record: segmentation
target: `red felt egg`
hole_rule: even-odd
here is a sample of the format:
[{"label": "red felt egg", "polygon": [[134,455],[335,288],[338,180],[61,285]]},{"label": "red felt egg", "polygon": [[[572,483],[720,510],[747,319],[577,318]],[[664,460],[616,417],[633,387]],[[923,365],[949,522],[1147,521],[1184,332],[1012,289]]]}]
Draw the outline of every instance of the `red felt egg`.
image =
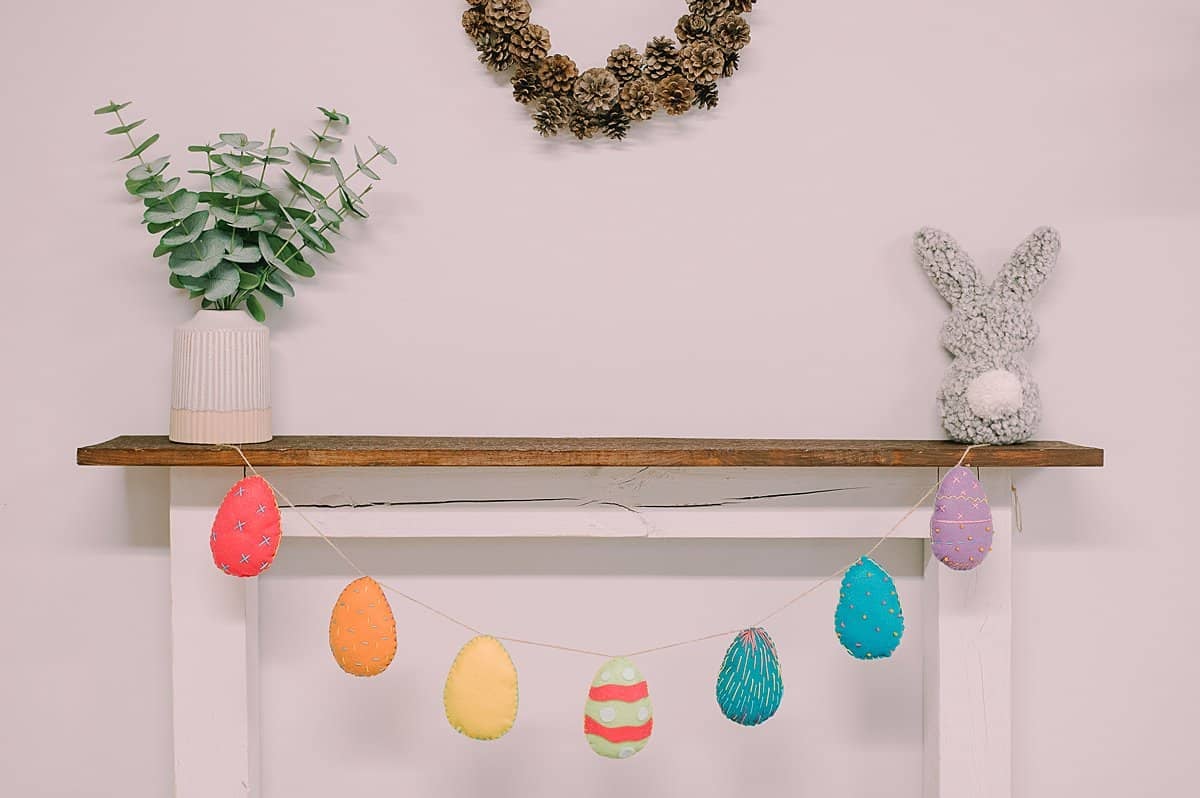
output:
[{"label": "red felt egg", "polygon": [[281,539],[280,513],[271,488],[261,476],[250,476],[239,481],[230,489],[217,512],[211,532],[210,545],[215,565],[226,574],[242,577],[257,576],[268,568],[273,561]]}]

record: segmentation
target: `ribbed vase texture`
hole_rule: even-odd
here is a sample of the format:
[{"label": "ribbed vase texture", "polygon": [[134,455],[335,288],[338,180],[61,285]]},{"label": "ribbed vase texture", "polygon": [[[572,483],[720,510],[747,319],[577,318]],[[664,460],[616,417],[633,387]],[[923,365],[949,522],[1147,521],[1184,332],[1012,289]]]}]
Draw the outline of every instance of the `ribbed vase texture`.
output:
[{"label": "ribbed vase texture", "polygon": [[188,322],[175,330],[173,352],[173,384],[169,438],[173,441],[184,443],[251,443],[271,440],[269,330],[242,311],[201,310]]}]

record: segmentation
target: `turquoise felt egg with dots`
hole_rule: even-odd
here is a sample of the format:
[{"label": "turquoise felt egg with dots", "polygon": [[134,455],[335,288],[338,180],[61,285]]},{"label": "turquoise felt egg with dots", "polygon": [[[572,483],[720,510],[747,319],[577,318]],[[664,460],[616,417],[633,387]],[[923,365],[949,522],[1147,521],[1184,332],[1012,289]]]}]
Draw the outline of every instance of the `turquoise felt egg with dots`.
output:
[{"label": "turquoise felt egg with dots", "polygon": [[727,650],[717,679],[716,698],[722,712],[730,721],[745,726],[756,726],[771,718],[779,708],[783,693],[783,685],[778,657],[774,642],[764,629],[755,627],[745,630],[737,634]]},{"label": "turquoise felt egg with dots", "polygon": [[904,618],[894,581],[882,567],[869,557],[863,557],[848,569],[842,579],[838,604],[835,613],[835,631],[843,647],[855,658],[864,660],[888,658],[899,646],[904,630]]}]

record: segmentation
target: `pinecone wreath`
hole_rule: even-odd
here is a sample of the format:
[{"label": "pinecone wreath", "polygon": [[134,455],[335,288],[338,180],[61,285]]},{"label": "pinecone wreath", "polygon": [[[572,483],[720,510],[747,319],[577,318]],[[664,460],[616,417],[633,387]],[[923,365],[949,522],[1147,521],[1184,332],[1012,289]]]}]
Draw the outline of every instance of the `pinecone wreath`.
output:
[{"label": "pinecone wreath", "polygon": [[679,17],[673,37],[654,36],[641,52],[625,43],[612,50],[604,65],[580,71],[574,60],[564,54],[551,54],[550,31],[532,22],[531,0],[469,0],[462,16],[462,27],[474,43],[480,61],[495,72],[513,70],[510,79],[514,99],[529,108],[535,131],[549,138],[565,130],[581,140],[601,135],[616,140],[624,139],[634,122],[650,119],[660,107],[673,117],[684,114],[692,108],[712,109],[718,105],[718,79],[731,77],[739,66],[741,51],[750,43],[750,27],[743,15],[752,11],[756,0],[687,0],[687,13]]}]

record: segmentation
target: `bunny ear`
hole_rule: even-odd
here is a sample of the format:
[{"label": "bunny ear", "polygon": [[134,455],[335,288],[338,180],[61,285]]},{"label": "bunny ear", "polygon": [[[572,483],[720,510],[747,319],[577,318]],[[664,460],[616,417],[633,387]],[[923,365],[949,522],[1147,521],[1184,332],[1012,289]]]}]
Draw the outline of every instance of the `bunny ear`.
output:
[{"label": "bunny ear", "polygon": [[953,306],[958,305],[965,299],[981,294],[983,289],[981,276],[967,253],[963,251],[954,239],[942,231],[932,228],[923,228],[914,235],[914,248],[920,264],[939,292]]},{"label": "bunny ear", "polygon": [[1060,250],[1060,241],[1058,233],[1050,227],[1040,227],[1019,245],[998,275],[992,287],[994,293],[1005,295],[1021,301],[1028,301],[1036,294],[1054,266]]}]

